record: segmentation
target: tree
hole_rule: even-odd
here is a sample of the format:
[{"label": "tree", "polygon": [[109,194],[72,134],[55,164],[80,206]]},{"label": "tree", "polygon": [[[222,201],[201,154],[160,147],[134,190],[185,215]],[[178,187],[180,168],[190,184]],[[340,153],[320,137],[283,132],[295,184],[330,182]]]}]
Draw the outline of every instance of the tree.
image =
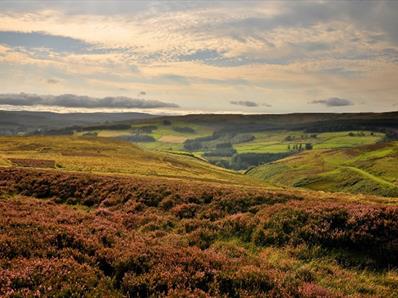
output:
[{"label": "tree", "polygon": [[294,138],[292,136],[288,135],[285,139],[285,141],[292,141]]}]

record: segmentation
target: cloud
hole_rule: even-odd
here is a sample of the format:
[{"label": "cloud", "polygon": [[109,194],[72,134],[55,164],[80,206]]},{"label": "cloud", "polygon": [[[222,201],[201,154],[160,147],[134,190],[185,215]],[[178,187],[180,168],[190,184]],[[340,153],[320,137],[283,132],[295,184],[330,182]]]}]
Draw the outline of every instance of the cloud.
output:
[{"label": "cloud", "polygon": [[315,100],[310,103],[315,104],[323,104],[329,107],[349,106],[353,105],[353,103],[351,100],[335,97],[330,98],[321,100]]},{"label": "cloud", "polygon": [[230,104],[235,105],[250,107],[256,107],[259,105],[255,102],[251,101],[230,101]]},{"label": "cloud", "polygon": [[81,40],[69,37],[48,34],[44,32],[29,32],[7,31],[0,31],[0,44],[5,44],[12,47],[19,47],[29,49],[46,49],[58,52],[64,53],[71,52],[82,52],[89,51],[94,45]]},{"label": "cloud", "polygon": [[58,84],[59,82],[59,80],[53,79],[47,79],[47,83],[50,84]]},{"label": "cloud", "polygon": [[192,52],[193,53],[178,55],[177,57],[179,61],[210,61],[218,59],[223,57],[223,55],[217,51],[216,50],[208,49],[199,49]]},{"label": "cloud", "polygon": [[47,95],[40,95],[22,93],[18,94],[0,94],[0,104],[19,106],[31,106],[38,105],[80,108],[139,108],[143,109],[156,108],[177,108],[178,105],[155,100],[147,100],[124,97],[111,97],[97,98],[86,96],[80,96],[72,94],[66,94],[57,96]]}]

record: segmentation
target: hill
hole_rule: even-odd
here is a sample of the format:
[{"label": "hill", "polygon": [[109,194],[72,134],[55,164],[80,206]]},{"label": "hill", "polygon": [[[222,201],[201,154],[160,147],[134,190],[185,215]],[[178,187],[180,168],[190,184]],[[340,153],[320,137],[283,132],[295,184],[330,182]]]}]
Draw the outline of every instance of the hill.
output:
[{"label": "hill", "polygon": [[373,197],[341,195],[293,190],[281,190],[203,182],[188,179],[178,180],[152,177],[116,176],[11,167],[0,169],[0,296],[21,296],[160,297],[257,297],[261,296],[276,297],[397,297],[397,271],[398,201]]},{"label": "hill", "polygon": [[246,173],[249,175],[277,185],[291,186],[308,188],[318,190],[376,194],[384,196],[398,196],[398,142],[390,142],[344,149],[320,150],[305,151],[299,154],[251,169]]},{"label": "hill", "polygon": [[244,170],[253,166],[283,158],[296,153],[307,148],[324,149],[344,148],[367,144],[373,144],[382,140],[397,138],[398,113],[368,114],[299,114],[277,115],[193,115],[174,117],[165,117],[121,123],[116,125],[83,127],[72,132],[76,135],[94,134],[101,137],[117,138],[133,142],[144,148],[160,150],[160,151],[187,152],[191,153],[221,167],[237,170]]},{"label": "hill", "polygon": [[[0,137],[0,296],[9,297],[284,297],[396,297],[398,277],[398,198],[387,198],[358,194],[331,193],[293,188],[270,187],[249,176],[219,168],[186,153],[153,152],[123,141],[91,136],[24,136],[20,137]],[[390,161],[396,157],[396,143],[347,149],[311,150],[296,154],[296,158],[317,152],[344,152],[356,157],[357,167],[361,162],[375,170],[379,168],[386,172],[382,179],[393,184],[392,178],[397,177],[395,164]],[[355,171],[363,172],[364,168],[355,167]],[[331,155],[330,159],[336,161],[338,156]]]},{"label": "hill", "polygon": [[143,113],[62,113],[42,112],[20,111],[0,111],[0,135],[10,135],[23,134],[37,132],[44,132],[54,130],[60,130],[66,127],[77,126],[82,126],[107,123],[112,122],[141,119],[147,119],[153,117],[152,115]]},{"label": "hill", "polygon": [[252,183],[248,178],[242,175],[213,166],[204,161],[187,154],[182,154],[148,151],[126,142],[106,138],[59,136],[31,136],[27,137],[0,137],[0,166],[14,166],[46,168],[51,168],[66,171],[92,172],[110,174],[137,175],[174,178],[183,178],[196,180],[213,181],[228,183]]},{"label": "hill", "polygon": [[66,135],[85,136],[95,136],[118,139],[131,142],[143,148],[180,153],[188,153],[206,160],[218,166],[235,170],[245,170],[251,167],[277,160],[307,149],[326,149],[354,147],[359,145],[372,144],[385,140],[398,139],[398,112],[380,113],[319,114],[321,113],[273,115],[196,115],[156,117],[151,115],[135,113],[117,114],[65,114],[22,112],[2,112],[3,117],[0,123],[0,134]]}]

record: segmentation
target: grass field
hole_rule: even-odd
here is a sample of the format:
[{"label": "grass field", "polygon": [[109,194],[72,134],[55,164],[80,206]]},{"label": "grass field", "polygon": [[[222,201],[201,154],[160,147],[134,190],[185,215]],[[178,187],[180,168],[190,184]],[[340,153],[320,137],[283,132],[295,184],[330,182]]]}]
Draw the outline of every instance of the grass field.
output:
[{"label": "grass field", "polygon": [[324,149],[308,151],[268,164],[251,169],[247,174],[278,185],[282,185],[304,187],[318,190],[376,194],[386,196],[398,196],[398,142],[391,142],[391,143],[368,145],[347,149]]},{"label": "grass field", "polygon": [[251,183],[249,178],[234,172],[213,166],[201,160],[185,154],[150,151],[143,149],[132,144],[107,138],[81,137],[66,137],[62,136],[40,137],[0,137],[0,165],[7,166],[12,166],[11,159],[40,160],[55,161],[56,168],[66,171],[96,172],[98,173],[154,176],[176,178],[187,178],[196,180],[221,181],[228,183]]},{"label": "grass field", "polygon": [[[213,133],[213,129],[207,127],[202,125],[198,125],[186,122],[179,121],[175,121],[170,125],[166,125],[161,121],[147,120],[140,124],[132,125],[130,130],[94,130],[99,137],[107,137],[114,138],[134,134],[134,129],[146,126],[155,126],[156,128],[150,133],[145,134],[156,138],[156,142],[142,143],[137,143],[138,145],[148,149],[165,150],[183,150],[183,144],[186,139],[195,138],[211,135]],[[182,128],[180,127],[186,128],[187,127],[191,128],[194,132],[180,132],[175,130],[174,128]],[[86,132],[77,132],[76,135],[81,136]]]},{"label": "grass field", "polygon": [[[372,132],[368,131],[351,131],[316,133],[306,133],[302,131],[287,131],[280,130],[276,131],[268,131],[249,133],[245,133],[254,136],[254,139],[247,142],[232,144],[238,153],[278,153],[289,152],[289,146],[292,147],[296,144],[302,144],[309,143],[313,145],[314,149],[348,148],[362,145],[373,144],[379,141],[384,137],[383,133]],[[161,120],[147,120],[139,124],[133,124],[131,130],[97,130],[98,137],[109,137],[113,138],[133,134],[135,128],[146,126],[155,126],[154,130],[146,135],[155,138],[155,142],[146,142],[136,143],[139,147],[163,151],[185,151],[183,142],[189,139],[193,139],[210,136],[216,131],[218,127],[201,125],[182,121],[174,121],[170,124],[166,125]],[[219,143],[232,141],[226,137],[216,140],[206,142],[206,146],[211,149]],[[194,132],[180,132],[175,130],[175,128],[190,128]],[[199,156],[203,156],[204,150],[194,150],[192,153]],[[75,135],[81,135],[86,132],[80,132]],[[292,140],[286,140],[289,136]]]},{"label": "grass field", "polygon": [[[235,145],[235,147],[239,153],[253,152],[258,153],[273,153],[288,152],[288,145],[311,143],[315,149],[322,149],[345,148],[353,147],[361,145],[373,144],[381,140],[385,136],[381,133],[374,133],[367,131],[354,131],[332,132],[313,134],[317,137],[311,137],[312,134],[304,133],[300,131],[279,131],[277,132],[270,132],[254,133],[255,139],[254,141]],[[289,136],[293,137],[294,139],[290,141],[285,139]],[[365,135],[358,135],[362,133]],[[351,132],[353,135],[349,135]]]}]

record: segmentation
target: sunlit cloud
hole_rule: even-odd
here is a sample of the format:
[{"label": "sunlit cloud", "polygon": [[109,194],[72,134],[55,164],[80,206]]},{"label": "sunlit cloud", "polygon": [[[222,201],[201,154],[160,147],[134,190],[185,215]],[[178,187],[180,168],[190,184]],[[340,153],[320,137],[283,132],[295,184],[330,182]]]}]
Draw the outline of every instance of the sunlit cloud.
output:
[{"label": "sunlit cloud", "polygon": [[[8,1],[0,3],[0,77],[4,93],[86,94],[92,97],[146,97],[142,90],[161,101],[170,100],[183,108],[212,111],[232,108],[244,112],[250,112],[252,106],[229,104],[237,98],[248,98],[258,104],[266,97],[269,106],[260,103],[256,109],[260,112],[321,111],[331,107],[326,104],[309,104],[308,98],[330,98],[337,94],[343,98],[352,98],[352,105],[341,106],[345,111],[388,109],[396,99],[398,88],[395,79],[398,75],[398,50],[397,19],[398,5],[392,1],[365,2],[359,1],[342,2],[320,1],[292,2],[250,2],[250,6],[238,1],[192,2],[143,1],[139,2],[116,1],[95,3],[95,7],[86,3],[71,6],[61,2],[33,2],[23,6]],[[356,106],[357,99],[366,104]]]}]

